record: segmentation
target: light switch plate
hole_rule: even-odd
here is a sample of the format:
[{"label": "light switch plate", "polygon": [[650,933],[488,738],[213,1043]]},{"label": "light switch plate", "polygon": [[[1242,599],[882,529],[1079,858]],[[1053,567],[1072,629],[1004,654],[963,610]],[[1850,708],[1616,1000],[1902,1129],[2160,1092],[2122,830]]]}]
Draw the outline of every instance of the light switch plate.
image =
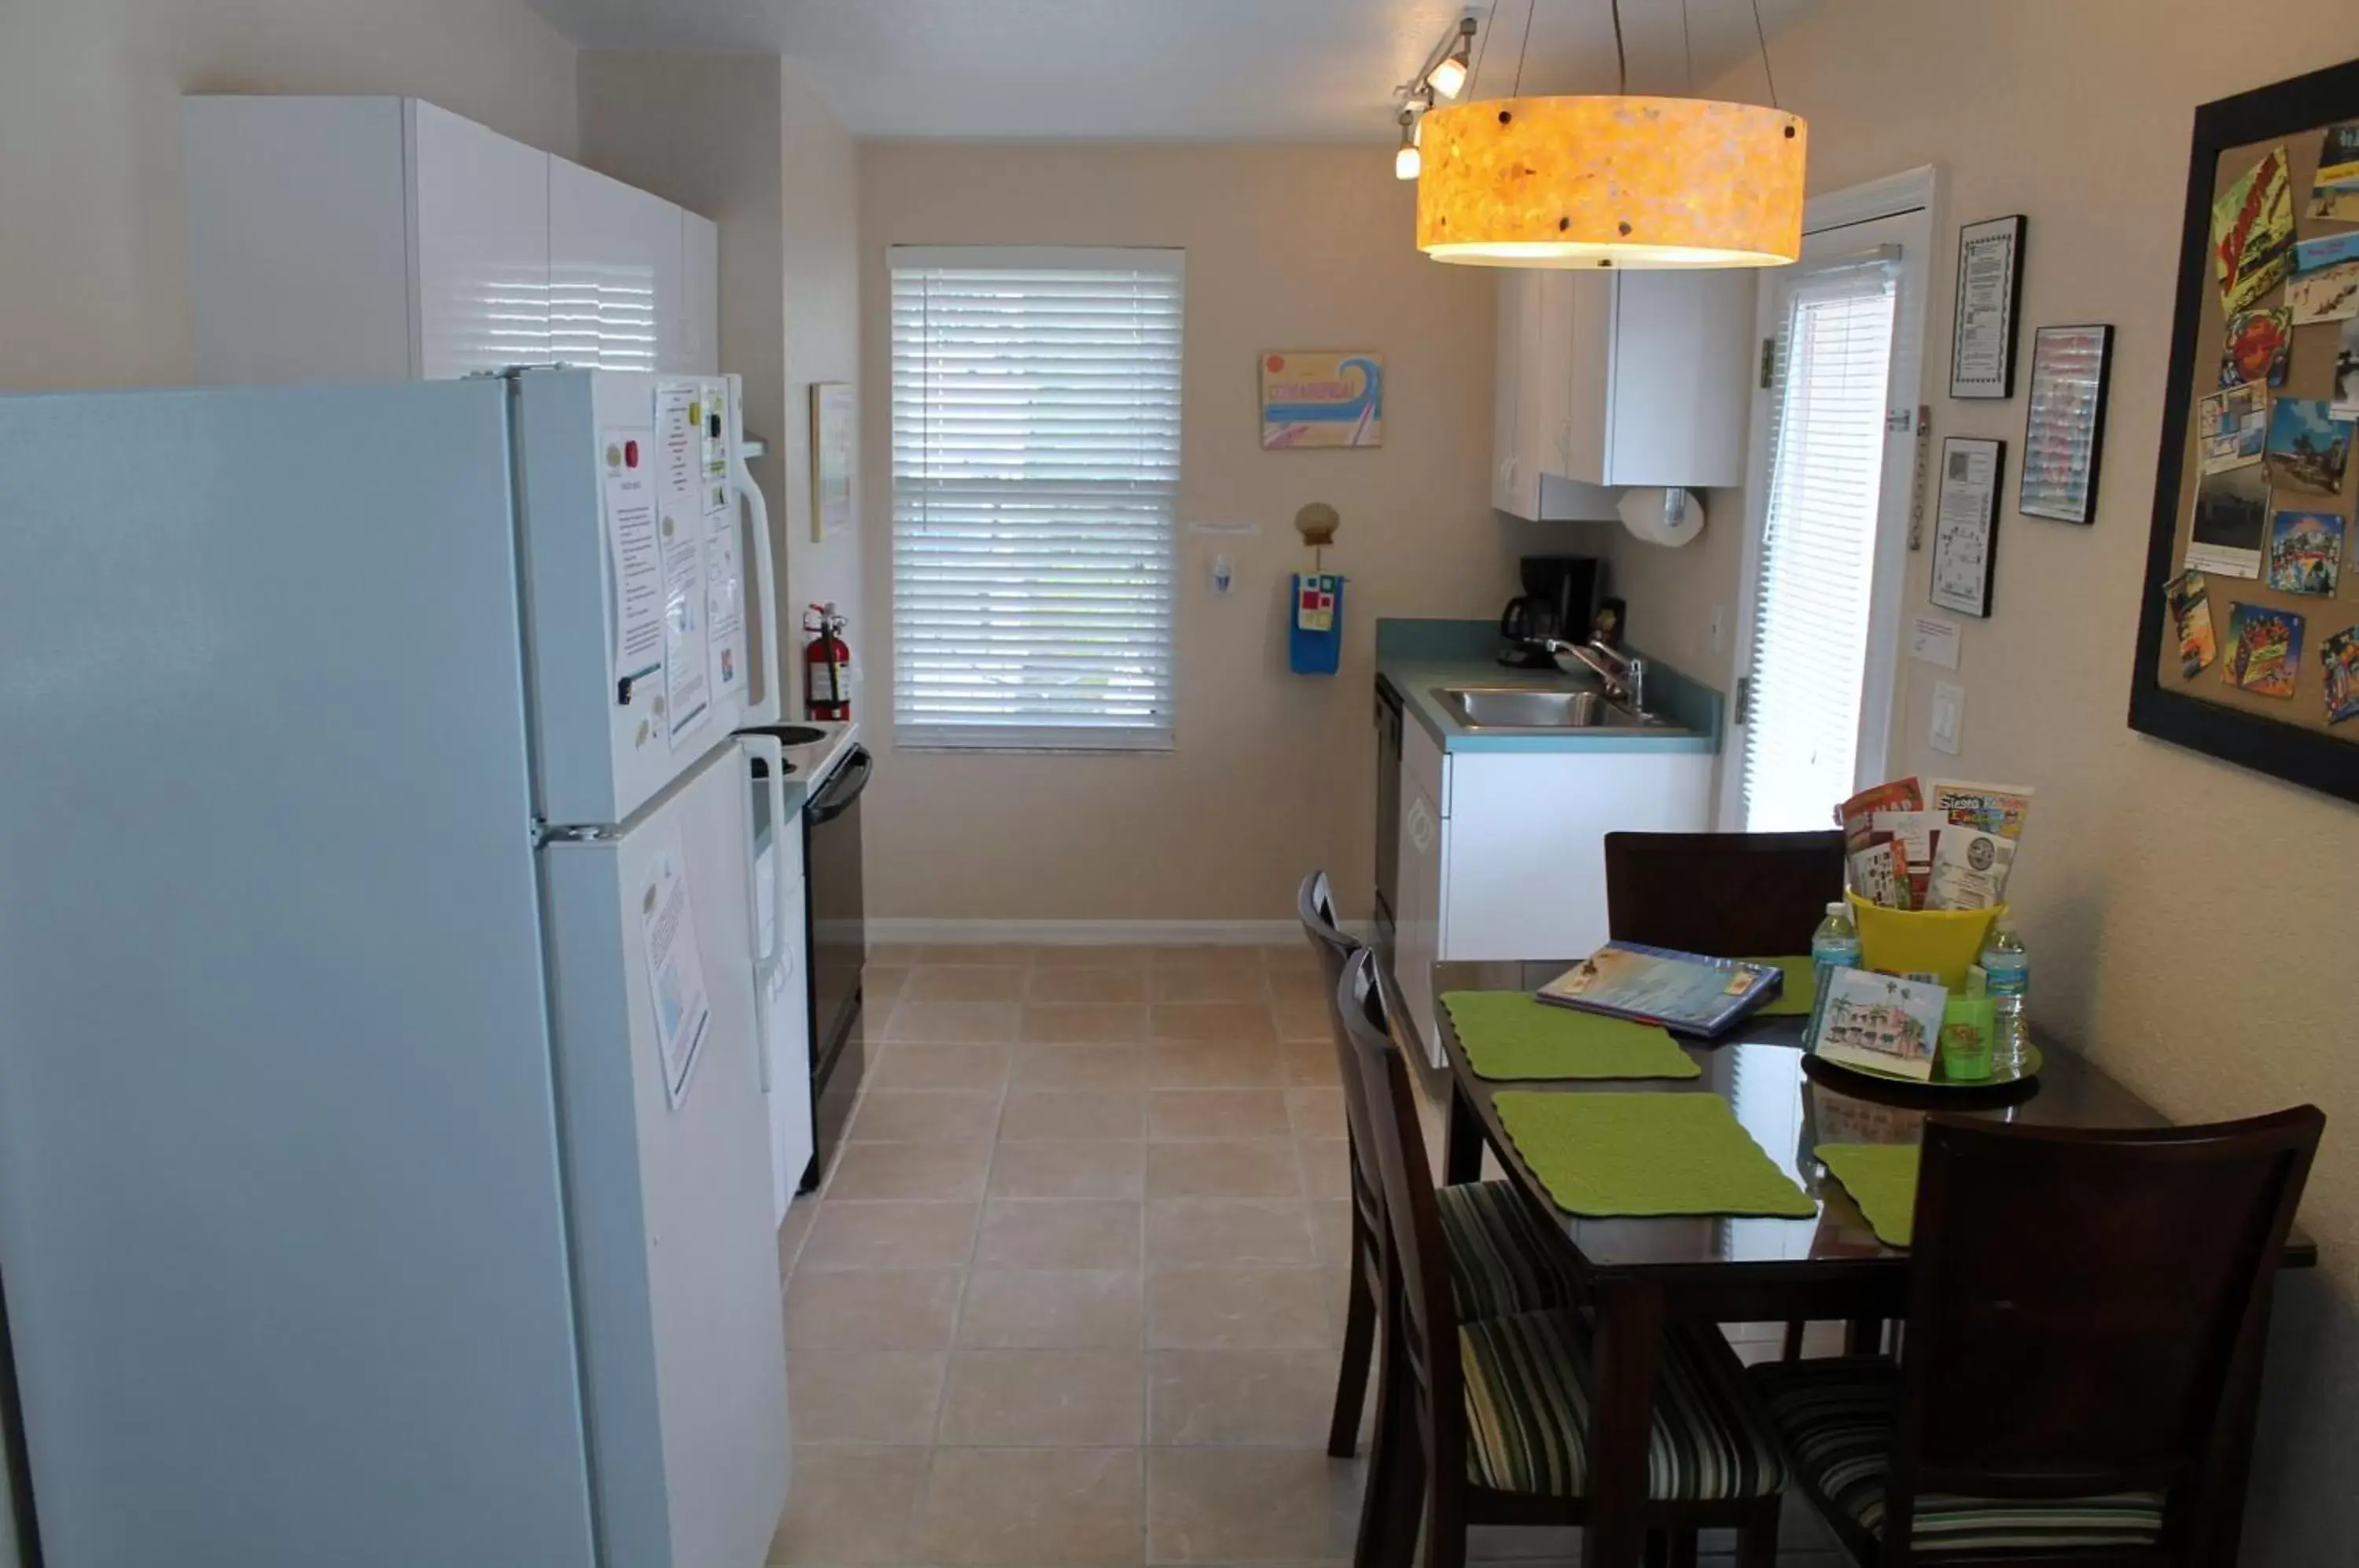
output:
[{"label": "light switch plate", "polygon": [[1930,743],[1934,749],[1953,756],[1960,753],[1965,692],[1960,685],[1943,681],[1935,683],[1931,713]]}]

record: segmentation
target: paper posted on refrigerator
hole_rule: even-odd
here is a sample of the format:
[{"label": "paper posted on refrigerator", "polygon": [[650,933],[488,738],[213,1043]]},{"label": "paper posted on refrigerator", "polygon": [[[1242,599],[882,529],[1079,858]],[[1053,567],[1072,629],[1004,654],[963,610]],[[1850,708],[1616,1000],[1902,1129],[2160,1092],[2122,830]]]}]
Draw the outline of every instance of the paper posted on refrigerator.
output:
[{"label": "paper posted on refrigerator", "polygon": [[645,429],[619,428],[603,431],[602,499],[616,588],[614,677],[635,682],[655,675],[663,666],[664,649],[662,559],[658,549],[656,488],[652,481],[654,433]]},{"label": "paper posted on refrigerator", "polygon": [[658,480],[657,499],[664,592],[663,613],[666,734],[673,747],[706,724],[710,712],[708,624],[703,557],[704,528],[701,500],[702,452],[695,382],[660,382],[656,393]]},{"label": "paper posted on refrigerator", "polygon": [[745,570],[739,546],[738,512],[729,472],[728,382],[713,379],[703,384],[704,440],[701,493],[705,528],[705,572],[712,691],[716,701],[741,700],[745,685],[746,648]]},{"label": "paper posted on refrigerator", "polygon": [[642,898],[642,932],[661,1068],[669,1105],[679,1106],[712,1020],[689,887],[679,850],[676,844],[658,853]]}]

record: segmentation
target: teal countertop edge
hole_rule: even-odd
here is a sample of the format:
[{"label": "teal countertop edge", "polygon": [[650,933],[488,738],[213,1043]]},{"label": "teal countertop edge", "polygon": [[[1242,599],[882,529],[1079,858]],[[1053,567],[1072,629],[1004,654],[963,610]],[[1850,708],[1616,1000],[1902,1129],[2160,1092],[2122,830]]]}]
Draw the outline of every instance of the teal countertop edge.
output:
[{"label": "teal countertop edge", "polygon": [[1559,672],[1513,670],[1495,661],[1500,640],[1495,622],[1381,618],[1376,624],[1376,670],[1400,692],[1405,709],[1446,752],[1717,753],[1725,702],[1721,693],[1658,660],[1648,659],[1647,681],[1649,709],[1690,733],[1675,735],[1597,735],[1573,731],[1532,733],[1470,730],[1456,723],[1432,696],[1434,687],[1454,685],[1526,686],[1545,690],[1571,690],[1582,683]]}]

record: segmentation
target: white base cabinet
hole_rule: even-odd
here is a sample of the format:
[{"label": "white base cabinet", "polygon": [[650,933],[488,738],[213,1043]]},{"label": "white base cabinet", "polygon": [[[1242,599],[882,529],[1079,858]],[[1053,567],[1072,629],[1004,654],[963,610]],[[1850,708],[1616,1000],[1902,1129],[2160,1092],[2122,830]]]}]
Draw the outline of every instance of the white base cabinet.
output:
[{"label": "white base cabinet", "polygon": [[1699,832],[1708,828],[1713,756],[1700,752],[1445,752],[1413,721],[1404,727],[1395,975],[1409,1020],[1434,1065],[1443,1062],[1430,970],[1436,961],[1554,961],[1585,955],[1608,940],[1602,838],[1609,832]]}]

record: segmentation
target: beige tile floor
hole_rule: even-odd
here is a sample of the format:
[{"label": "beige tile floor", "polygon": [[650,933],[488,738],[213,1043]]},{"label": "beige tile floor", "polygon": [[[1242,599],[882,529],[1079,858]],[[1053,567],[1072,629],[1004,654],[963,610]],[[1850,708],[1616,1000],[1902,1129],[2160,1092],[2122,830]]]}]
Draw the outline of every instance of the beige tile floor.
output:
[{"label": "beige tile floor", "polygon": [[[1334,1563],[1349,1559],[1364,1464],[1323,1454],[1345,1295],[1348,1235],[1343,1116],[1317,967],[1309,949],[960,948],[879,949],[866,975],[870,1070],[846,1139],[820,1193],[796,1203],[780,1236],[796,1465],[792,1500],[771,1551],[776,1564],[1073,1565]],[[1577,1549],[1568,1531],[1484,1531],[1473,1544],[1477,1557],[1562,1559]],[[1788,1507],[1793,1563],[1833,1563],[1799,1503]]]}]

